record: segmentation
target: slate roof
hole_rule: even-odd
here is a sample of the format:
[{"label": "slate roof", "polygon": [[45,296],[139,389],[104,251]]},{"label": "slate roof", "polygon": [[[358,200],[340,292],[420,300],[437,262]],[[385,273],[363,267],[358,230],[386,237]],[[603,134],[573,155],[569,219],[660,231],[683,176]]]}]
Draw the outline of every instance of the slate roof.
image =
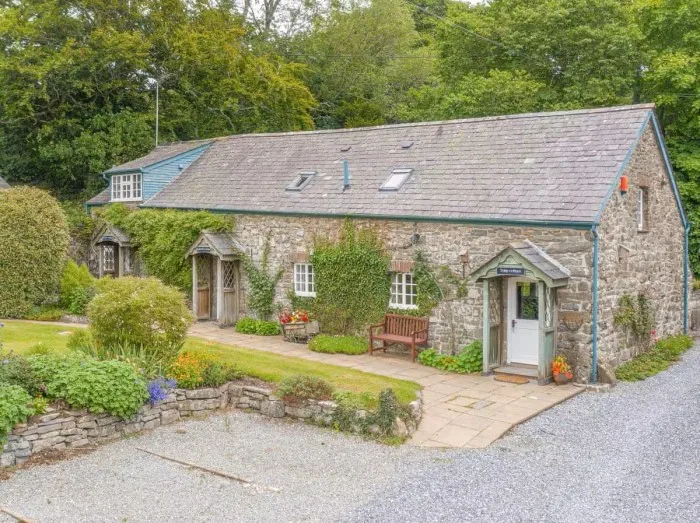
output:
[{"label": "slate roof", "polygon": [[120,228],[112,225],[106,224],[96,237],[95,244],[107,242],[117,243],[122,246],[129,246],[131,245],[129,236]]},{"label": "slate roof", "polygon": [[211,143],[211,140],[198,140],[162,145],[158,146],[145,156],[139,158],[111,168],[104,173],[107,174],[129,170],[137,170],[167,159],[195,148],[207,143]]},{"label": "slate roof", "polygon": [[108,187],[86,202],[87,205],[98,205],[105,204],[109,203],[110,199],[110,191],[109,187]]},{"label": "slate roof", "polygon": [[0,178],[0,189],[6,189],[10,188],[9,184],[1,177]]},{"label": "slate roof", "polygon": [[[494,220],[581,223],[592,223],[652,110],[653,104],[600,109],[531,114],[326,131],[240,135],[216,139],[203,155],[143,206],[262,212],[469,220]],[[412,168],[408,181],[396,192],[378,190],[394,168]],[[300,191],[284,190],[300,172],[316,171],[316,176]],[[343,191],[343,160],[349,161],[350,189]],[[142,158],[131,163],[145,163]]]},{"label": "slate roof", "polygon": [[570,275],[570,271],[550,256],[543,250],[528,240],[524,240],[526,241],[510,244],[511,248],[553,280],[567,279]]},{"label": "slate roof", "polygon": [[220,232],[202,231],[197,239],[187,252],[186,256],[190,256],[202,243],[205,243],[216,251],[219,256],[229,256],[245,254],[246,250],[230,232]]}]

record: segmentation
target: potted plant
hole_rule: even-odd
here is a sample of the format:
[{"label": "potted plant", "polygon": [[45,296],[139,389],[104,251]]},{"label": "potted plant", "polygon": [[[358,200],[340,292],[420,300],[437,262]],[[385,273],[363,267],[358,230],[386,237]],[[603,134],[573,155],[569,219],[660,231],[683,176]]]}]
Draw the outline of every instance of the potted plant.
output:
[{"label": "potted plant", "polygon": [[569,382],[573,377],[573,373],[571,372],[571,368],[564,355],[558,355],[552,362],[552,370],[554,381],[558,384],[565,384]]}]

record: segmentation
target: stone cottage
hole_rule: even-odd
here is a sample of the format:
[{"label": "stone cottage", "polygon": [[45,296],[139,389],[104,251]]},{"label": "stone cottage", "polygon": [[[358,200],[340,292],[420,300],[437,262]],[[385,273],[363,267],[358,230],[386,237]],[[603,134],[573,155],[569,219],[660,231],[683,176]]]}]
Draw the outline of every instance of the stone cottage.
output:
[{"label": "stone cottage", "polygon": [[270,237],[272,264],[285,270],[276,295],[283,301],[290,290],[301,296],[314,296],[314,273],[310,258],[315,237],[334,237],[345,218],[378,231],[391,257],[391,308],[414,309],[418,292],[411,271],[418,250],[432,263],[468,278],[467,295],[438,304],[430,318],[430,344],[443,350],[453,350],[476,338],[484,341],[484,371],[514,372],[547,381],[554,353],[565,353],[573,363],[578,381],[597,380],[598,365],[616,365],[635,355],[646,342],[614,319],[622,297],[644,296],[651,309],[656,337],[686,330],[689,273],[687,251],[688,227],[652,104],[609,108],[383,126],[370,128],[244,135],[159,147],[147,156],[109,170],[110,186],[88,203],[89,207],[119,201],[151,208],[202,209],[236,215],[236,232],[224,234],[203,233],[187,254],[192,258],[194,309],[198,319],[230,324],[246,312],[246,280],[241,261],[243,254],[259,260],[266,238]]}]

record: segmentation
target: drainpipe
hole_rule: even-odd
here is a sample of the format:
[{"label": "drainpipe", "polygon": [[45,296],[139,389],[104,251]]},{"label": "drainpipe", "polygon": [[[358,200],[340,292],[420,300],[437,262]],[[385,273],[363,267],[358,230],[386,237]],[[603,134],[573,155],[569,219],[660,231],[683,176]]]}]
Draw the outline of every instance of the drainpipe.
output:
[{"label": "drainpipe", "polygon": [[683,295],[683,330],[684,334],[687,334],[688,326],[688,297],[689,263],[689,239],[690,223],[686,223],[684,234],[684,276],[683,280],[684,284]]},{"label": "drainpipe", "polygon": [[593,235],[593,250],[592,301],[592,362],[591,383],[597,383],[597,360],[598,338],[598,279],[599,237],[596,228],[596,223],[590,228]]}]

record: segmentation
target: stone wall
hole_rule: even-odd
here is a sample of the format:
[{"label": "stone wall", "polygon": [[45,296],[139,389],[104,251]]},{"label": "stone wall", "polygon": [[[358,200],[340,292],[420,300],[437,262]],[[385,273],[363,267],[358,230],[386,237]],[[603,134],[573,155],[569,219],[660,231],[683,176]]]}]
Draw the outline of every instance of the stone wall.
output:
[{"label": "stone wall", "polygon": [[[637,355],[646,346],[625,328],[614,324],[614,316],[620,297],[626,294],[636,298],[639,293],[645,293],[650,300],[654,313],[654,326],[657,338],[682,332],[683,322],[683,252],[684,232],[681,219],[652,127],[649,125],[642,136],[624,174],[629,177],[629,191],[624,196],[616,189],[602,216],[599,232],[600,238],[599,278],[599,361],[615,366]],[[640,186],[648,187],[649,200],[648,205],[649,226],[647,231],[638,231],[637,208]]]},{"label": "stone wall", "polygon": [[[466,276],[496,255],[511,243],[528,239],[546,251],[571,271],[570,285],[558,291],[559,310],[577,315],[577,328],[559,330],[558,349],[580,359],[590,358],[592,240],[589,231],[530,227],[495,227],[445,223],[373,220],[355,220],[359,227],[373,227],[384,242],[395,266],[405,263],[410,265],[417,250],[423,251],[429,264],[435,267],[447,266],[457,274]],[[282,266],[285,274],[277,289],[276,301],[286,302],[288,292],[292,289],[293,263],[308,259],[313,249],[314,237],[337,238],[343,220],[335,219],[237,215],[235,235],[242,245],[251,251],[254,261],[260,261],[266,238],[271,238],[270,259],[273,271]],[[441,304],[433,312],[430,325],[430,344],[443,352],[453,351],[482,336],[482,285],[469,283],[467,298]],[[245,300],[247,281],[243,274],[240,310],[244,316],[247,312]],[[410,241],[414,232],[421,236],[416,244]],[[460,254],[465,254],[469,261],[462,266]]]},{"label": "stone wall", "polygon": [[[216,388],[205,388],[193,390],[177,389],[169,393],[163,401],[154,406],[146,405],[128,420],[106,414],[93,414],[84,409],[78,410],[71,409],[49,408],[45,414],[33,417],[26,423],[15,426],[0,454],[0,467],[22,465],[31,455],[46,449],[61,450],[71,449],[104,442],[176,422],[182,418],[206,416],[214,411],[231,407],[254,410],[265,416],[277,418],[289,417],[307,421],[324,426],[331,426],[337,404],[331,401],[307,400],[299,404],[290,404],[274,396],[273,391],[264,387],[248,385],[241,382],[231,382]],[[411,418],[405,421],[397,419],[394,425],[395,436],[407,436],[415,432],[422,415],[422,400],[419,392],[418,398],[410,404]],[[359,411],[357,415],[361,417],[367,413]]]}]

